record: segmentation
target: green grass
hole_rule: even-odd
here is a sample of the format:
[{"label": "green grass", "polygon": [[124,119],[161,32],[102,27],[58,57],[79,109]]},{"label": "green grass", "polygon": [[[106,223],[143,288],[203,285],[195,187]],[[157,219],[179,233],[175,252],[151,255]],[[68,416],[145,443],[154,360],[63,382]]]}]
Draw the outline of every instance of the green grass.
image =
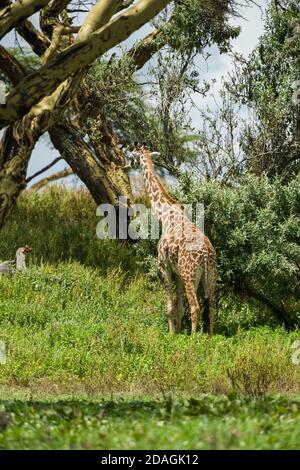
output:
[{"label": "green grass", "polygon": [[300,404],[292,398],[300,391],[300,367],[291,364],[292,342],[300,337],[297,332],[289,334],[282,329],[265,327],[239,331],[237,335],[228,337],[217,335],[211,339],[200,333],[192,337],[187,334],[172,337],[168,335],[163,294],[160,285],[140,275],[130,280],[118,269],[107,275],[75,263],[66,263],[55,266],[48,265],[33,267],[26,273],[0,278],[1,299],[0,304],[1,339],[7,346],[7,363],[0,365],[0,448],[96,448],[100,449],[177,448],[187,449],[236,448],[297,448],[300,435]]},{"label": "green grass", "polygon": [[24,192],[19,199],[12,215],[1,232],[0,241],[0,260],[13,259],[17,248],[29,244],[33,249],[31,259],[33,263],[38,264],[42,261],[53,264],[75,260],[88,266],[97,267],[104,275],[112,269],[120,267],[125,272],[135,274],[138,267],[135,254],[130,248],[115,241],[106,240],[102,241],[98,240],[96,234],[96,227],[100,220],[96,215],[96,205],[87,191],[83,189],[75,190],[69,190],[61,186],[53,186],[40,193],[30,193]]},{"label": "green grass", "polygon": [[81,400],[75,400],[51,402],[4,402],[1,407],[0,418],[0,449],[170,449],[299,449],[300,433],[300,402],[278,398],[265,398],[260,400],[206,396],[200,399],[182,400],[170,402],[143,400],[126,400],[93,402]]},{"label": "green grass", "polygon": [[7,388],[19,387],[37,396],[52,390],[64,393],[69,390],[87,393],[92,397],[101,394],[115,395],[120,393],[134,395],[181,394],[197,396],[202,393],[226,393],[237,392],[258,396],[267,393],[292,393],[300,391],[300,368],[291,364],[292,342],[299,337],[298,333],[288,334],[283,329],[257,328],[246,331],[242,330],[235,336],[228,337],[217,335],[210,339],[202,333],[192,337],[187,334],[171,337],[167,332],[164,297],[160,285],[140,275],[130,281],[118,270],[105,275],[76,263],[69,263],[56,266],[33,267],[26,273],[0,279],[1,298],[0,303],[1,339],[7,346],[7,363],[0,367],[0,386]]}]

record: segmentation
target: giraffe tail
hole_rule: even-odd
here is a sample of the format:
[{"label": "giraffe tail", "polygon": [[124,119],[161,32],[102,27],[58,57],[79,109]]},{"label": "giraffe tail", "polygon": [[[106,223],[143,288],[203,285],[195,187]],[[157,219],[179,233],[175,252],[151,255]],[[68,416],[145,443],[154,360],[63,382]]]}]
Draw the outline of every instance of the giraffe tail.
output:
[{"label": "giraffe tail", "polygon": [[205,259],[204,268],[204,311],[203,315],[204,327],[205,332],[209,332],[210,318],[210,302],[208,288],[208,259]]},{"label": "giraffe tail", "polygon": [[205,258],[204,267],[204,283],[203,287],[204,289],[204,297],[206,301],[209,297],[208,277],[208,258]]},{"label": "giraffe tail", "polygon": [[204,301],[204,312],[203,314],[204,330],[207,334],[209,330],[210,320],[210,302],[208,298],[205,298]]}]

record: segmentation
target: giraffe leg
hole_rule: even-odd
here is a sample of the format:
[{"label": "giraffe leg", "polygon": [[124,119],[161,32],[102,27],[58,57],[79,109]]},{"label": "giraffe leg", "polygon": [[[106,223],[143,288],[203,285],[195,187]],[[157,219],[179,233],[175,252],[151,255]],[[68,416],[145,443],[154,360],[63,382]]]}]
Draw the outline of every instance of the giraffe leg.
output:
[{"label": "giraffe leg", "polygon": [[174,334],[175,328],[175,324],[174,322],[175,318],[176,308],[174,296],[174,288],[172,278],[172,274],[170,270],[166,266],[161,264],[160,267],[160,272],[163,283],[165,289],[167,305],[167,311],[169,327],[169,332]]},{"label": "giraffe leg", "polygon": [[208,332],[211,337],[213,334],[213,328],[215,316],[215,301],[214,303],[215,297],[215,291],[217,279],[217,275],[215,270],[212,274],[213,275],[210,287],[209,304],[209,312],[208,319],[209,317]]},{"label": "giraffe leg", "polygon": [[182,327],[182,322],[184,314],[184,307],[183,303],[184,295],[184,285],[182,281],[178,276],[176,279],[176,333],[181,333]]},{"label": "giraffe leg", "polygon": [[192,326],[192,334],[196,333],[198,330],[199,321],[200,313],[200,307],[197,296],[197,288],[195,287],[195,283],[191,281],[189,281],[185,283],[185,288],[191,314]]}]

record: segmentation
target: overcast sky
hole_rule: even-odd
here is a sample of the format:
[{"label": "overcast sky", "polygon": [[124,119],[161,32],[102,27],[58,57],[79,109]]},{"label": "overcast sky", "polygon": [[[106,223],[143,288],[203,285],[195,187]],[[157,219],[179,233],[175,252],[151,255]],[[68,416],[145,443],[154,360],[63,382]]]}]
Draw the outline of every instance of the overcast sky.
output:
[{"label": "overcast sky", "polygon": [[[231,20],[232,24],[241,26],[242,30],[240,35],[237,39],[233,41],[234,50],[246,56],[254,49],[263,31],[263,23],[262,12],[257,6],[253,6],[240,10],[245,20],[238,18]],[[213,53],[207,64],[203,64],[201,68],[201,76],[208,82],[213,79],[216,79],[216,84],[211,92],[214,96],[208,96],[204,101],[202,97],[194,97],[197,107],[205,109],[208,104],[213,105],[218,98],[218,91],[222,79],[232,68],[231,58],[226,55],[220,55],[217,49],[213,48]],[[46,137],[44,135],[36,145],[30,163],[28,173],[30,175],[34,173],[46,165],[59,155],[57,151],[50,148],[46,141]],[[149,28],[148,26],[131,36],[124,46],[131,45],[137,39],[145,36]],[[200,127],[200,119],[196,108],[192,113],[193,124],[195,128]],[[3,45],[12,47],[14,36],[11,34],[2,41]],[[66,163],[60,162],[53,168],[57,171],[66,167]],[[266,5],[267,0],[258,1],[263,10]],[[55,170],[51,169],[45,176]]]}]

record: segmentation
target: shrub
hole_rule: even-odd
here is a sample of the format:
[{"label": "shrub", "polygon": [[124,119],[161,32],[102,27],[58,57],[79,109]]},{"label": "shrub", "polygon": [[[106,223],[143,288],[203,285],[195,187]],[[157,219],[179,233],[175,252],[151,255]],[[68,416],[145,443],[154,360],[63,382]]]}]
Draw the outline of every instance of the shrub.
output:
[{"label": "shrub", "polygon": [[216,182],[201,182],[184,176],[176,196],[184,203],[191,203],[202,202],[205,207],[205,231],[212,241],[217,251],[219,276],[221,282],[228,292],[237,292],[241,295],[248,294],[248,286],[257,292],[262,293],[270,300],[292,312],[296,321],[300,320],[299,304],[300,286],[300,177],[285,185],[279,180],[272,182],[265,177],[248,177],[235,186],[230,187],[221,185]]}]

